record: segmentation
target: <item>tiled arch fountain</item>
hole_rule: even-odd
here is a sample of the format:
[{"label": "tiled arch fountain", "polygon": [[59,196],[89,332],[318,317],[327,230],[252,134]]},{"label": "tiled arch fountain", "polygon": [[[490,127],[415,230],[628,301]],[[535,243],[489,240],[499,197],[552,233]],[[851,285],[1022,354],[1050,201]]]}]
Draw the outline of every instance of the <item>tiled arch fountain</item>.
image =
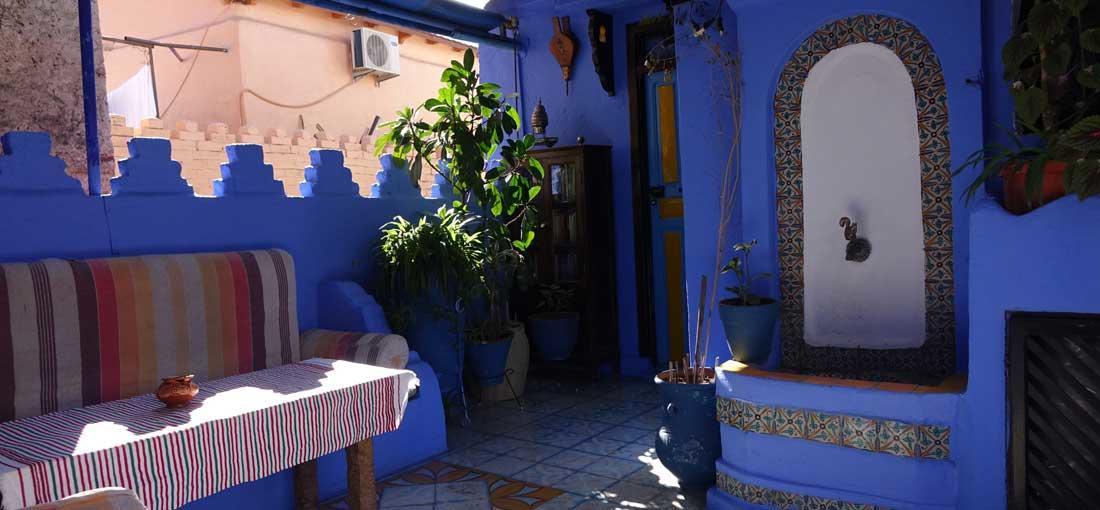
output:
[{"label": "tiled arch fountain", "polygon": [[[821,26],[797,48],[780,74],[774,101],[774,125],[781,312],[781,366],[786,369],[856,378],[893,378],[891,374],[916,373],[939,377],[954,373],[956,355],[953,256],[952,196],[946,86],[939,61],[929,42],[914,25],[906,21],[883,15],[870,14],[848,17]],[[919,139],[920,205],[923,226],[925,325],[925,343],[913,348],[871,349],[809,345],[804,339],[805,325],[803,163],[801,118],[803,91],[811,69],[831,51],[861,43],[871,43],[883,46],[896,54],[911,77],[915,98]]]}]

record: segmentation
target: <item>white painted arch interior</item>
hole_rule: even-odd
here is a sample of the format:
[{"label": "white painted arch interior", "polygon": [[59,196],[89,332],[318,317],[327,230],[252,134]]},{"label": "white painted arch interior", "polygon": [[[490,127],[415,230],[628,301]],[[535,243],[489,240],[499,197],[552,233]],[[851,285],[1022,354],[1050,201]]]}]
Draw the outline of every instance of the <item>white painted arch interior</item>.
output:
[{"label": "white painted arch interior", "polygon": [[[826,55],[811,69],[805,83],[801,109],[803,163],[805,340],[809,345],[882,349],[919,347],[925,341],[925,261],[921,201],[921,173],[917,116],[913,85],[905,66],[893,51],[875,43],[862,43],[842,47]],[[868,238],[872,246],[871,257],[865,262],[846,261],[844,232],[837,222],[845,215],[858,223],[860,237]]]}]

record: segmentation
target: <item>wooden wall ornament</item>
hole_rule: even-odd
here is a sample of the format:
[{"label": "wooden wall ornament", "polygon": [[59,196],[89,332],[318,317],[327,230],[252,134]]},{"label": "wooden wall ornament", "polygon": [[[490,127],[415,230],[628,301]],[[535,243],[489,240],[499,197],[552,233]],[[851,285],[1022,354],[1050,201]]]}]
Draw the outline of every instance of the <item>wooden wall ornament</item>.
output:
[{"label": "wooden wall ornament", "polygon": [[561,67],[563,79],[566,85],[566,95],[569,95],[569,82],[572,78],[572,63],[575,55],[576,47],[576,43],[572,35],[570,28],[569,17],[565,16],[563,17],[553,17],[554,33],[550,41],[550,51]]},{"label": "wooden wall ornament", "polygon": [[602,88],[611,96],[615,95],[612,38],[612,16],[595,9],[590,9],[585,12],[589,15],[588,35],[592,51],[592,59],[595,70],[600,80]]}]

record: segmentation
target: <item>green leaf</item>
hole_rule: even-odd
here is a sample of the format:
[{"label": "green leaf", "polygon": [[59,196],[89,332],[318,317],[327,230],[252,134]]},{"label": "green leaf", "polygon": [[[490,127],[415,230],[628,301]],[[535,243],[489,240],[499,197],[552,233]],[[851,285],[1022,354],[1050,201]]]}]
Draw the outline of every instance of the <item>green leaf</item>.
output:
[{"label": "green leaf", "polygon": [[1034,125],[1038,120],[1047,106],[1047,98],[1040,87],[1031,87],[1015,94],[1015,107],[1017,116],[1023,121],[1028,124]]},{"label": "green leaf", "polygon": [[1044,71],[1050,76],[1060,76],[1064,74],[1068,68],[1074,52],[1068,43],[1062,43],[1057,46],[1048,50],[1047,54],[1042,60],[1042,66]]},{"label": "green leaf", "polygon": [[1086,50],[1092,53],[1100,53],[1100,28],[1091,28],[1081,33],[1080,44]]},{"label": "green leaf", "polygon": [[1094,64],[1082,69],[1077,73],[1076,78],[1078,83],[1083,86],[1093,90],[1100,90],[1100,67]]},{"label": "green leaf", "polygon": [[1035,55],[1038,49],[1038,45],[1035,39],[1029,33],[1025,32],[1010,38],[1003,46],[1001,54],[1003,64],[1006,70],[1006,74],[1014,74],[1018,72],[1021,64],[1031,57]]},{"label": "green leaf", "polygon": [[463,65],[465,69],[469,70],[473,70],[475,58],[473,51],[469,48],[467,48],[464,54],[464,58]]},{"label": "green leaf", "polygon": [[1093,115],[1085,118],[1079,121],[1067,131],[1065,135],[1062,139],[1062,143],[1079,151],[1085,152],[1096,151],[1100,151],[1100,115]]},{"label": "green leaf", "polygon": [[1028,31],[1034,35],[1038,40],[1039,44],[1046,44],[1057,36],[1065,28],[1068,21],[1068,14],[1058,6],[1052,3],[1037,3],[1032,7],[1027,20]]},{"label": "green leaf", "polygon": [[1055,0],[1055,3],[1068,12],[1075,16],[1079,16],[1089,4],[1089,0]]}]

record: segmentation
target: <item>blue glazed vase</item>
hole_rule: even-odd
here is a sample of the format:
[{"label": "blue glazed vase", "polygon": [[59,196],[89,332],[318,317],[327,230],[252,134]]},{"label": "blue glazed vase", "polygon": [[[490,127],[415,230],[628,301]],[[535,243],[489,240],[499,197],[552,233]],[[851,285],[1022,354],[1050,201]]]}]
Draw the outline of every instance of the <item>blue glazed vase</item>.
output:
[{"label": "blue glazed vase", "polygon": [[774,329],[779,310],[779,304],[772,299],[762,304],[747,306],[732,304],[729,299],[719,304],[719,315],[723,324],[728,346],[734,360],[749,364],[763,364],[767,362],[771,352]]},{"label": "blue glazed vase", "polygon": [[469,364],[474,377],[482,387],[496,385],[503,382],[509,353],[512,343],[512,336],[509,331],[508,337],[494,342],[469,342],[466,351],[466,359]]},{"label": "blue glazed vase", "polygon": [[[694,489],[704,488],[714,485],[716,474],[715,462],[721,454],[720,430],[716,415],[716,384],[680,384],[667,382],[667,371],[654,377],[659,389],[661,407],[664,412],[661,426],[656,435],[655,449],[658,457],[664,466],[678,478],[681,488]],[[713,370],[707,370],[713,381]]]},{"label": "blue glazed vase", "polygon": [[529,322],[531,337],[542,359],[553,361],[568,360],[578,340],[580,315],[575,312],[549,312],[545,313],[532,314],[529,318]]}]

